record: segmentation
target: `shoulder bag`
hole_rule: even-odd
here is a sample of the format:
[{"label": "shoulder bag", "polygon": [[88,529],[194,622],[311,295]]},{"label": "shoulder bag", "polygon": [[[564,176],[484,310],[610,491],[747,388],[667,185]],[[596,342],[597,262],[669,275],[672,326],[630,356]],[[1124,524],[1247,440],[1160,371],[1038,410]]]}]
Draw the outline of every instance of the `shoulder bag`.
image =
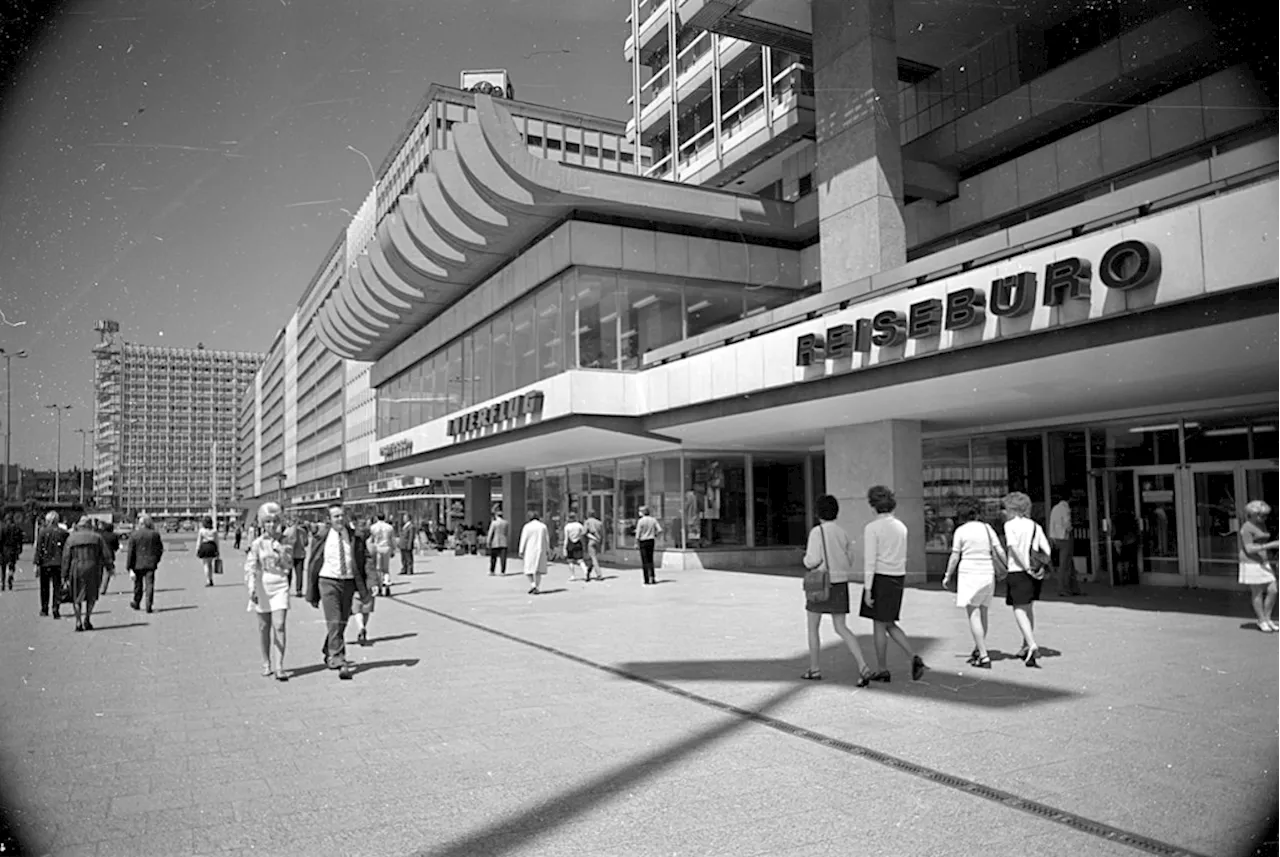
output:
[{"label": "shoulder bag", "polygon": [[1009,572],[1007,558],[1000,556],[997,552],[997,547],[998,539],[992,527],[988,524],[983,524],[986,528],[989,545],[991,560],[995,574],[996,580],[1003,580],[1007,577]]},{"label": "shoulder bag", "polygon": [[1035,579],[1040,580],[1045,579],[1052,564],[1052,556],[1047,552],[1036,548],[1037,540],[1047,544],[1048,540],[1039,524],[1033,521],[1035,528],[1028,553],[1029,557],[1027,573]]},{"label": "shoulder bag", "polygon": [[821,524],[817,525],[822,543],[823,561],[819,568],[806,571],[803,581],[803,588],[808,602],[821,602],[829,599],[831,586],[828,557],[825,541],[825,532]]}]

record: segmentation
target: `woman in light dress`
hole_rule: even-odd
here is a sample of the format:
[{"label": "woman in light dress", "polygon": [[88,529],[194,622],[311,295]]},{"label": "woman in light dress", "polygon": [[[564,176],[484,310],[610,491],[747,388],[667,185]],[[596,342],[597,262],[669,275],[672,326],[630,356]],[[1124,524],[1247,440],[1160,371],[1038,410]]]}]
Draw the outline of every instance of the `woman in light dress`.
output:
[{"label": "woman in light dress", "polygon": [[[263,665],[261,674],[268,677],[273,676],[279,681],[287,681],[290,675],[283,669],[286,644],[286,622],[290,593],[289,575],[292,570],[292,549],[282,543],[281,508],[276,502],[266,502],[259,508],[257,515],[259,536],[253,540],[246,553],[245,578],[250,600],[247,611],[257,613],[258,629]],[[273,647],[276,653],[276,667],[272,669],[271,654]]]},{"label": "woman in light dress", "polygon": [[206,587],[214,586],[214,580],[215,562],[219,555],[217,536],[211,516],[205,516],[197,533],[197,557],[201,560],[206,579]]},{"label": "woman in light dress", "polygon": [[821,616],[826,613],[831,616],[834,631],[846,645],[858,666],[859,678],[855,686],[864,687],[868,685],[871,673],[855,636],[848,627],[846,619],[850,607],[849,584],[853,569],[853,551],[852,542],[846,531],[836,522],[839,512],[839,504],[835,497],[824,494],[817,499],[816,506],[819,522],[810,532],[803,562],[807,569],[824,569],[829,573],[830,589],[827,600],[806,600],[809,669],[800,677],[806,680],[821,680],[820,657],[821,644],[820,637]]},{"label": "woman in light dress", "polygon": [[1261,631],[1274,634],[1279,628],[1272,618],[1277,602],[1277,582],[1274,555],[1280,542],[1270,537],[1266,527],[1267,520],[1272,510],[1266,502],[1254,500],[1248,503],[1245,508],[1246,523],[1238,530],[1239,546],[1239,561],[1238,582],[1250,587],[1252,605]]},{"label": "woman in light dress", "polygon": [[1029,496],[1021,492],[1012,492],[1003,499],[1006,520],[1004,525],[1005,543],[1008,555],[1008,569],[1006,602],[1011,608],[1024,641],[1017,655],[1029,667],[1036,668],[1039,652],[1034,635],[1034,602],[1039,600],[1045,573],[1042,568],[1037,568],[1031,558],[1033,550],[1049,555],[1051,550],[1047,537],[1040,525],[1029,517],[1032,505]]},{"label": "woman in light dress", "polygon": [[521,532],[519,550],[523,563],[524,572],[529,578],[532,585],[527,594],[538,595],[541,577],[546,574],[548,558],[550,551],[550,539],[548,530],[537,512],[530,512],[527,521]]},{"label": "woman in light dress", "polygon": [[980,505],[972,499],[963,499],[957,505],[956,519],[961,522],[953,534],[952,549],[944,579],[944,586],[949,587],[953,577],[956,582],[956,603],[967,611],[969,625],[975,646],[967,663],[973,666],[989,670],[991,662],[986,645],[988,614],[996,583],[993,556],[1004,562],[1005,556],[997,535],[990,525],[979,519]]}]

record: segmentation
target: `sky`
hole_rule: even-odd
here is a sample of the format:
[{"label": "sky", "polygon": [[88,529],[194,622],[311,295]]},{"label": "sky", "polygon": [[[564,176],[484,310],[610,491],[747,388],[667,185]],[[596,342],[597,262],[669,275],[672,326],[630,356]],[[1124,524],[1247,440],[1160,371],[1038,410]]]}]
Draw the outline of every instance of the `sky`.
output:
[{"label": "sky", "polygon": [[0,348],[31,355],[12,361],[12,463],[52,469],[58,450],[52,404],[73,405],[62,417],[62,467],[80,466],[82,436],[73,430],[92,427],[94,322],[114,318],[126,342],[264,352],[289,317],[332,242],[371,189],[370,167],[349,145],[380,164],[431,82],[456,85],[463,69],[507,68],[517,99],[622,119],[631,84],[622,46],[628,31],[626,0],[171,0],[87,0],[67,3],[9,81],[0,118]]}]

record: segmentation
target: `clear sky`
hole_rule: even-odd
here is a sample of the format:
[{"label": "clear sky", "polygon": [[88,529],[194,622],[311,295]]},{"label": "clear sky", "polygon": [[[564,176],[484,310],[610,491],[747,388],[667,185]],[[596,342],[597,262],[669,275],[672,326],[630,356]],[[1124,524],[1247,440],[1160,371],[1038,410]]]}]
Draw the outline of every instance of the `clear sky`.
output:
[{"label": "clear sky", "polygon": [[87,0],[68,3],[10,85],[0,130],[0,348],[30,351],[29,359],[12,361],[13,462],[52,469],[56,444],[51,404],[73,404],[62,420],[62,465],[79,466],[82,440],[72,429],[92,427],[92,325],[99,318],[116,319],[127,342],[263,352],[288,318],[328,247],[371,188],[369,167],[348,145],[363,151],[378,166],[430,82],[456,85],[462,69],[507,68],[519,99],[617,118],[626,116],[630,74],[622,53],[629,3],[621,0]]}]

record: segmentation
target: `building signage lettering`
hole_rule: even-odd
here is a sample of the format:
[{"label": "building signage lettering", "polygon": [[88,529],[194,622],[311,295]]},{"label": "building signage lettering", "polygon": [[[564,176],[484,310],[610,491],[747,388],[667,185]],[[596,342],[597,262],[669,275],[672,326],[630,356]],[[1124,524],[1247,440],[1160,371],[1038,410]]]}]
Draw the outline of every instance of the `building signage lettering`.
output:
[{"label": "building signage lettering", "polygon": [[427,485],[428,481],[415,476],[397,476],[368,483],[368,493],[379,493]]},{"label": "building signage lettering", "polygon": [[[826,360],[852,357],[854,353],[870,353],[872,347],[889,348],[905,344],[908,340],[936,337],[944,330],[959,330],[984,325],[987,311],[999,317],[1019,317],[1034,311],[1038,290],[1043,306],[1060,306],[1069,300],[1090,300],[1092,273],[1090,261],[1073,256],[1046,264],[1042,290],[1038,286],[1036,273],[1028,271],[993,280],[988,292],[967,286],[947,293],[944,299],[926,299],[910,305],[906,311],[891,309],[829,328],[825,334],[804,334],[797,339],[796,366],[809,366]],[[1140,288],[1156,281],[1160,275],[1159,249],[1145,241],[1127,240],[1112,246],[1100,259],[1098,277],[1107,288],[1122,291]]]},{"label": "building signage lettering", "polygon": [[531,416],[541,414],[545,395],[540,391],[532,391],[450,419],[447,425],[447,433],[450,438],[498,425],[521,416]]},{"label": "building signage lettering", "polygon": [[413,442],[409,439],[403,439],[379,447],[379,453],[384,461],[404,457],[413,453]]},{"label": "building signage lettering", "polygon": [[341,500],[342,488],[333,488],[290,497],[290,503],[295,505],[299,504],[320,502],[328,500]]}]

